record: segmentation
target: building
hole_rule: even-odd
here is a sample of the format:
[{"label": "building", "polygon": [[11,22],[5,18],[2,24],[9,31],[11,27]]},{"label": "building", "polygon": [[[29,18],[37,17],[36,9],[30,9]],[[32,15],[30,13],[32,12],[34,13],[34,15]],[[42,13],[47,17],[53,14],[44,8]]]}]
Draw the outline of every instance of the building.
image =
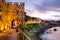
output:
[{"label": "building", "polygon": [[25,20],[24,7],[25,3],[24,5],[24,2],[19,2],[21,3],[16,2],[12,3],[14,2],[7,2],[4,0],[0,0],[0,30],[3,30],[12,28],[16,28],[18,26],[24,26]]},{"label": "building", "polygon": [[31,17],[27,15],[26,14],[25,20],[27,24],[38,23],[42,22],[41,21],[39,18]]}]

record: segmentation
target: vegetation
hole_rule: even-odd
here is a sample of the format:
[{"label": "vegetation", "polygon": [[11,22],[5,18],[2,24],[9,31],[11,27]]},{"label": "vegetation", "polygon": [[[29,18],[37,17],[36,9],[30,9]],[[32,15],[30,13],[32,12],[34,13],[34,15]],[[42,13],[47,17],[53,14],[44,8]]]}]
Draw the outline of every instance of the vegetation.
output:
[{"label": "vegetation", "polygon": [[30,24],[25,24],[24,30],[25,30],[27,34],[31,36],[32,35],[37,35],[35,34],[39,31],[39,27],[44,23],[34,23]]},{"label": "vegetation", "polygon": [[32,36],[37,37],[41,34],[43,34],[45,31],[46,30],[53,27],[57,26],[58,25],[53,23],[47,22],[48,23],[41,22],[39,23],[34,23],[28,24],[26,23],[24,28],[24,32],[27,33],[28,36]]}]

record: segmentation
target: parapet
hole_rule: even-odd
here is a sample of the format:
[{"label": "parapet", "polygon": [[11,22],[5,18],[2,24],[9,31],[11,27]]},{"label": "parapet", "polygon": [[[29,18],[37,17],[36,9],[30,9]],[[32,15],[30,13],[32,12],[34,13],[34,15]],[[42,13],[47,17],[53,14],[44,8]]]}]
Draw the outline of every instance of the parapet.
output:
[{"label": "parapet", "polygon": [[17,2],[7,2],[7,7],[9,11],[13,11],[14,9],[14,11],[21,10],[19,11],[24,11],[24,4],[25,6],[24,2],[19,2],[21,3]]},{"label": "parapet", "polygon": [[21,3],[19,4],[24,6],[26,4],[23,2],[19,2]]},{"label": "parapet", "polygon": [[6,3],[8,7],[8,5],[13,5],[13,2],[8,2]]},{"label": "parapet", "polygon": [[20,2],[8,2],[5,4],[10,5],[17,5],[20,6],[18,5],[23,6],[26,4],[23,2],[18,3]]},{"label": "parapet", "polygon": [[17,2],[13,2],[15,3],[13,4],[18,6],[20,4]]}]

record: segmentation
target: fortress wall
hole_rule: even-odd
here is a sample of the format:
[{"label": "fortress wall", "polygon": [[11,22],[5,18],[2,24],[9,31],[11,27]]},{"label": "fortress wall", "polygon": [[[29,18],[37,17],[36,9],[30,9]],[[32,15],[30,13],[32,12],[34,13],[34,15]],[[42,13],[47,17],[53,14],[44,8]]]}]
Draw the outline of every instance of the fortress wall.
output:
[{"label": "fortress wall", "polygon": [[24,26],[25,20],[24,7],[25,3],[24,5],[24,2],[19,2],[21,3],[16,2],[12,3],[14,2],[7,2],[7,3],[4,1],[2,1],[0,0],[0,7],[3,12],[0,11],[0,15],[3,17],[1,17],[2,21],[0,19],[0,25],[1,23],[0,28],[1,29],[3,29],[12,28],[12,24],[13,20],[17,23],[14,24],[17,26],[22,26],[20,25]]}]

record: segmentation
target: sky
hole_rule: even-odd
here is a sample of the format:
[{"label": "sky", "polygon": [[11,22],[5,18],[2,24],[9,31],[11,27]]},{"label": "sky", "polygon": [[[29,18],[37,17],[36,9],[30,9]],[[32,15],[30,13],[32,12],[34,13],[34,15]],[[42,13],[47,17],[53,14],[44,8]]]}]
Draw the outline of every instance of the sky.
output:
[{"label": "sky", "polygon": [[25,10],[27,14],[25,15],[30,15],[28,16],[39,18],[45,20],[56,20],[54,21],[60,20],[60,0],[5,0],[8,2],[25,2]]}]

